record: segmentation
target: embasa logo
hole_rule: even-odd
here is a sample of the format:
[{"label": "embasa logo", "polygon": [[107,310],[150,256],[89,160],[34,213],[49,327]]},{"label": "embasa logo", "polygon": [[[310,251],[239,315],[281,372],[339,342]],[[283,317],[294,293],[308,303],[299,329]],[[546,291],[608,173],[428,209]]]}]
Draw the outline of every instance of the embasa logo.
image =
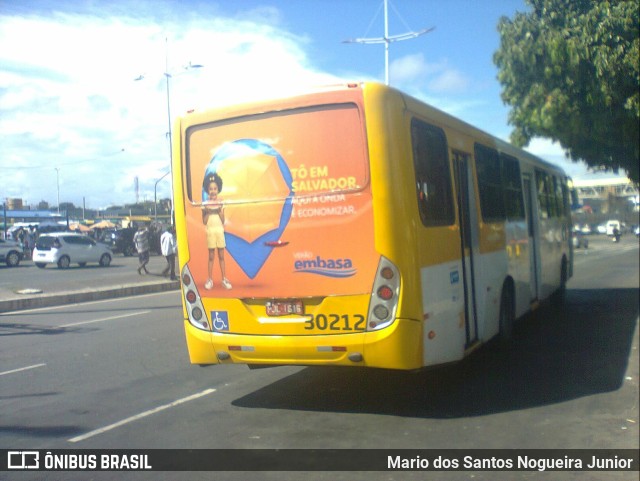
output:
[{"label": "embasa logo", "polygon": [[342,278],[350,277],[356,274],[357,269],[353,267],[352,260],[350,259],[324,259],[318,256],[314,259],[296,260],[294,264],[294,272],[300,272],[321,275],[329,277]]}]

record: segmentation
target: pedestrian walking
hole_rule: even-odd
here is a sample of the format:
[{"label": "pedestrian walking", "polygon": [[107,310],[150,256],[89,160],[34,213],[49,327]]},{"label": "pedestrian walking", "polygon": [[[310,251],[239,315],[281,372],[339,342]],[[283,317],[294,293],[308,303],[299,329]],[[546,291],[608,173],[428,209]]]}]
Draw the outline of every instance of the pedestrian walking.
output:
[{"label": "pedestrian walking", "polygon": [[133,238],[134,243],[136,247],[138,253],[139,261],[138,273],[142,276],[143,270],[145,274],[150,274],[146,267],[149,261],[149,232],[145,225],[141,225],[138,230],[135,234]]},{"label": "pedestrian walking", "polygon": [[35,247],[36,237],[36,230],[35,226],[31,226],[28,230],[25,237],[25,255],[30,259],[32,259],[32,254]]},{"label": "pedestrian walking", "polygon": [[161,274],[165,277],[169,275],[171,280],[176,280],[175,269],[176,248],[175,231],[175,226],[169,226],[167,230],[161,235],[161,252],[167,261],[167,265]]}]

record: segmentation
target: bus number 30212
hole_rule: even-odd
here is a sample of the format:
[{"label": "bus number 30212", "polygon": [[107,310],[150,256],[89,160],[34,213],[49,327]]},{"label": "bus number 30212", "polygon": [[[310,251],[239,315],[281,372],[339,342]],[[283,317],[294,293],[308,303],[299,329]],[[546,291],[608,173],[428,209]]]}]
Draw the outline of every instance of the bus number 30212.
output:
[{"label": "bus number 30212", "polygon": [[347,314],[343,315],[333,314],[319,314],[317,315],[307,314],[308,320],[305,321],[305,330],[318,330],[341,331],[365,331],[365,317],[359,314],[351,315]]}]

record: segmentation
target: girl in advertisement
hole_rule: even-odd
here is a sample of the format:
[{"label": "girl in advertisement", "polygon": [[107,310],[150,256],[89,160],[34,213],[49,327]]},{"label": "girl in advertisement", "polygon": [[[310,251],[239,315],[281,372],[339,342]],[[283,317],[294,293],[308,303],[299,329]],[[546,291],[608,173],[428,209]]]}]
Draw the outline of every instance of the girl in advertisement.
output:
[{"label": "girl in advertisement", "polygon": [[206,230],[208,253],[208,279],[205,284],[205,289],[212,289],[213,285],[213,277],[212,273],[215,260],[216,249],[217,251],[221,272],[223,288],[231,289],[232,287],[225,274],[225,261],[224,254],[226,246],[224,231],[224,223],[225,223],[223,203],[218,199],[218,195],[222,189],[222,178],[216,173],[208,173],[205,177],[203,183],[203,191],[207,197],[203,196],[202,215],[203,224],[206,226]]}]

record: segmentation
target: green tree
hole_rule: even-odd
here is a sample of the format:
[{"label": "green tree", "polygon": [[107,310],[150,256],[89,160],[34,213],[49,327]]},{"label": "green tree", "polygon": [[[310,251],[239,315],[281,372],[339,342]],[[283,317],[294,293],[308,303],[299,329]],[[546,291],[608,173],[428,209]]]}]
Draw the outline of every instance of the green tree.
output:
[{"label": "green tree", "polygon": [[532,8],[526,13],[517,13],[513,19],[501,17],[498,26],[502,44],[494,55],[494,62],[499,69],[498,78],[502,86],[502,100],[510,106],[509,122],[514,128],[510,141],[519,146],[526,146],[533,137],[546,137],[560,143],[569,158],[575,161],[583,160],[592,168],[617,172],[622,168],[635,183],[639,181],[640,76],[639,71],[639,1],[563,0],[524,0]]}]

